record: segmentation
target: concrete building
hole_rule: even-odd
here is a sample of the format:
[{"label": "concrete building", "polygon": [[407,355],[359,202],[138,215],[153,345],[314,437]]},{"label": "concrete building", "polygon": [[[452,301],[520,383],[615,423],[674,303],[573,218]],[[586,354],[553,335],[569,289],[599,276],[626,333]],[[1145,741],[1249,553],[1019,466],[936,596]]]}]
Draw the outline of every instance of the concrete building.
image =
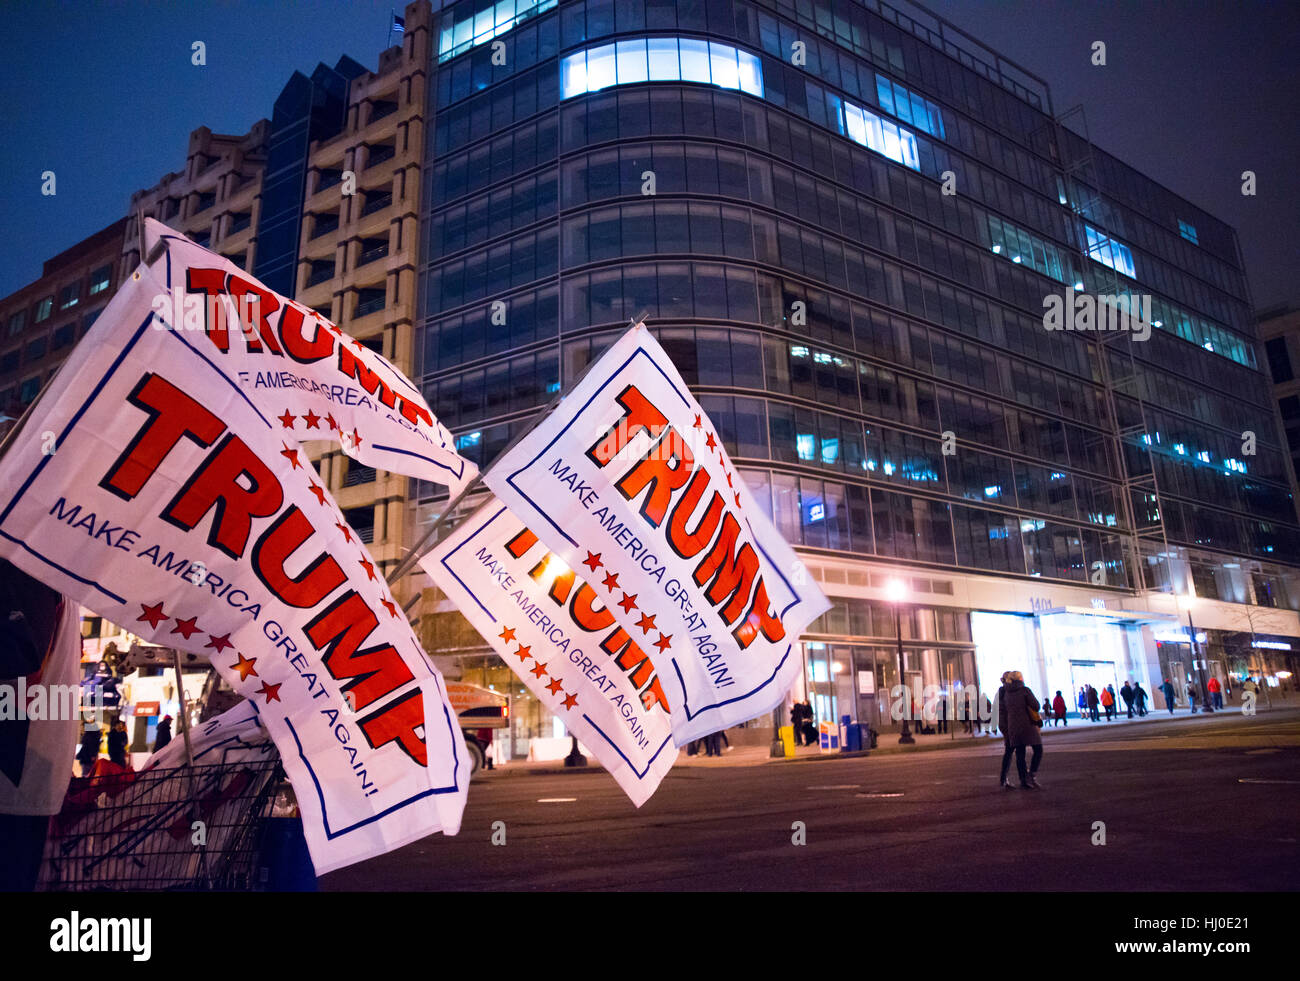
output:
[{"label": "concrete building", "polygon": [[[804,683],[818,720],[847,716],[889,726],[883,691],[900,682],[894,611],[900,604],[904,680],[957,694],[1018,667],[1037,694],[1140,680],[1148,691],[1170,676],[1184,705],[1186,683],[1259,672],[1287,686],[1286,644],[1300,651],[1300,527],[1233,229],[1089,142],[1083,112],[1058,113],[1047,84],[919,5],[868,0],[727,0],[706,4],[459,0],[436,13],[418,342],[424,392],[465,453],[484,465],[641,312],[715,422],[741,472],[836,605],[804,637]],[[433,646],[455,654],[464,678],[513,692],[514,753],[561,730],[435,594]],[[1048,323],[1046,306],[1110,307],[1113,319]],[[444,508],[446,496],[428,489],[420,521]],[[1205,640],[1189,644],[1188,615]]]}]

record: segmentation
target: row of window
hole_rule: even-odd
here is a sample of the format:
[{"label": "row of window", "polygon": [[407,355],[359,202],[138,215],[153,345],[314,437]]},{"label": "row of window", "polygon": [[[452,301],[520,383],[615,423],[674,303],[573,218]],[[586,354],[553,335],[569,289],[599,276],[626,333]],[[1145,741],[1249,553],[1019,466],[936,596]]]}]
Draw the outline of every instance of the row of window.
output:
[{"label": "row of window", "polygon": [[[32,324],[39,324],[50,318],[55,311],[55,293],[37,301],[30,310],[26,308],[15,311],[9,315],[7,322],[7,337],[17,336],[27,327],[29,311]],[[90,299],[108,290],[111,284],[111,264],[107,264],[92,271],[87,278],[85,299]],[[77,306],[82,300],[82,282],[72,282],[61,287],[57,294],[59,312],[67,311]]]},{"label": "row of window", "polygon": [[472,48],[486,43],[512,30],[521,23],[555,7],[557,0],[478,0],[471,4],[458,4],[443,15],[439,26],[438,62],[447,61]]},{"label": "row of window", "polygon": [[551,170],[538,175],[520,179],[500,188],[434,214],[428,224],[427,254],[431,256],[446,256],[511,231],[554,217],[557,207],[557,189],[556,172]]},{"label": "row of window", "polygon": [[501,299],[501,307],[477,306],[429,326],[424,329],[424,372],[431,374],[443,369],[451,368],[557,336],[559,316],[558,286],[552,285],[536,289],[532,289]]}]

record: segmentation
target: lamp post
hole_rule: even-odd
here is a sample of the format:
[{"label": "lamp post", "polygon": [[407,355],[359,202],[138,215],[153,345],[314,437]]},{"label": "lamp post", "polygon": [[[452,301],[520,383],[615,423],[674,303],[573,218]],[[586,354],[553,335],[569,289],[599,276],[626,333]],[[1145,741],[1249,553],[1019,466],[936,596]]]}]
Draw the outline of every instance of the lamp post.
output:
[{"label": "lamp post", "polygon": [[[1201,692],[1203,708],[1206,713],[1213,713],[1213,709],[1207,683],[1207,661],[1202,657],[1199,671],[1201,682]],[[1189,589],[1189,606],[1188,617],[1190,633],[1190,642],[1194,666],[1197,661],[1197,637],[1193,619],[1191,606],[1195,594]]]},{"label": "lamp post", "polygon": [[[894,607],[897,639],[897,652],[900,687],[907,692],[904,671],[904,653],[901,634],[901,605],[906,596],[906,588],[900,579],[890,579],[886,586],[886,593],[887,597]],[[910,715],[910,697],[909,704],[903,714],[903,723],[899,741],[900,744],[913,744],[915,740],[911,734],[909,725]]]}]

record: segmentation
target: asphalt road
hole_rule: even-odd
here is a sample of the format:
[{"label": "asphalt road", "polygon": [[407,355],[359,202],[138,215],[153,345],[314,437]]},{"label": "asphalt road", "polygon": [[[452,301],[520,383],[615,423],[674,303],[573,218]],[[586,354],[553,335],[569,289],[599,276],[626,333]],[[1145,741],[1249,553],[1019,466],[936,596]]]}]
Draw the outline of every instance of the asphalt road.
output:
[{"label": "asphalt road", "polygon": [[[1234,714],[1151,725],[1052,733],[1046,742],[1038,792],[1000,790],[997,778],[1001,744],[992,740],[945,750],[820,761],[788,761],[749,766],[676,767],[647,804],[637,811],[606,773],[526,775],[489,774],[471,787],[461,833],[449,838],[436,835],[385,856],[322,877],[321,890],[1052,890],[1291,891],[1300,883],[1300,711],[1274,711],[1249,718]],[[493,844],[494,822],[504,822],[505,844]],[[806,844],[795,844],[795,822],[802,822]]]}]

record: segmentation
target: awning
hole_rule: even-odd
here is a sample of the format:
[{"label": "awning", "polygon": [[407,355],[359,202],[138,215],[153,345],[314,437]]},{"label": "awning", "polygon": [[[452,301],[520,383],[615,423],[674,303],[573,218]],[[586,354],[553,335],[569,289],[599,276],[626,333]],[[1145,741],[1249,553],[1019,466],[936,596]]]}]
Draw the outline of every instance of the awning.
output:
[{"label": "awning", "polygon": [[1163,614],[1149,611],[1123,610],[1096,607],[1062,606],[1033,612],[1035,616],[1041,617],[1066,614],[1089,616],[1129,625],[1181,623],[1180,619],[1170,614]]}]

